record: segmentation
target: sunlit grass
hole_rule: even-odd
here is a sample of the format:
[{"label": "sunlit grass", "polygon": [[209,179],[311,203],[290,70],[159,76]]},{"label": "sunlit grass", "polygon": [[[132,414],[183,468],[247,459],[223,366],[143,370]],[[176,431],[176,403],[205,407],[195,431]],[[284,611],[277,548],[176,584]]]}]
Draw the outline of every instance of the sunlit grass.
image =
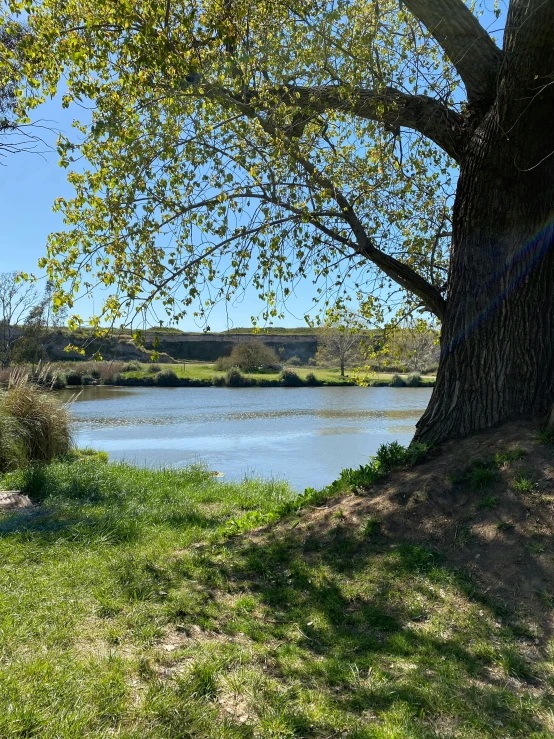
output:
[{"label": "sunlit grass", "polygon": [[296,537],[297,517],[261,536],[222,541],[213,536],[228,522],[248,512],[269,512],[295,496],[284,482],[249,480],[236,484],[222,483],[201,466],[178,470],[148,470],[104,462],[91,456],[13,473],[3,480],[5,486],[24,488],[40,506],[34,513],[0,518],[0,738],[37,737],[41,739],[145,739],[265,737],[332,737],[387,739],[442,737],[529,737],[543,739],[552,735],[552,666],[547,657],[531,663],[525,651],[535,635],[522,624],[516,629],[469,581],[450,571],[435,551],[383,540],[378,519],[368,519],[356,530],[348,529],[343,515],[334,517],[332,530],[321,533],[315,527]]}]

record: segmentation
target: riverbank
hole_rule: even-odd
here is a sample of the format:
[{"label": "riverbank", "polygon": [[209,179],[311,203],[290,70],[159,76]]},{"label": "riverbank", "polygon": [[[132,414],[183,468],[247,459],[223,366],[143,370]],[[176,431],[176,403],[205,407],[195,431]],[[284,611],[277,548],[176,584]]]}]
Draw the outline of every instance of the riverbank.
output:
[{"label": "riverbank", "polygon": [[[537,443],[535,431],[524,429],[520,438],[510,431],[454,444],[447,453],[383,477],[383,471],[416,460],[390,445],[379,453],[379,463],[345,473],[337,485],[297,500],[285,484],[251,481],[229,486],[202,469],[148,471],[83,457],[8,475],[2,485],[27,491],[37,509],[0,519],[1,589],[0,736],[73,739],[113,736],[164,739],[171,737],[315,737],[339,735],[353,739],[429,738],[439,736],[547,739],[552,733],[553,644],[540,622],[553,614],[547,574],[552,568],[549,533],[553,448]],[[542,589],[538,594],[529,575],[531,566]],[[506,544],[503,557],[493,561],[489,555]],[[439,523],[446,514],[450,525],[441,536]],[[523,591],[517,586],[519,574],[528,578]],[[430,522],[424,527],[413,527],[414,520]],[[543,528],[533,531],[538,516]]]},{"label": "riverbank", "polygon": [[361,383],[374,387],[432,387],[436,381],[434,376],[415,373],[373,373],[366,375],[351,370],[345,377],[341,377],[339,369],[309,366],[301,367],[285,367],[279,371],[242,372],[236,368],[229,371],[218,370],[216,363],[157,364],[110,362],[67,362],[50,366],[49,377],[57,388],[94,385],[108,385],[124,387],[297,387],[355,386]]}]

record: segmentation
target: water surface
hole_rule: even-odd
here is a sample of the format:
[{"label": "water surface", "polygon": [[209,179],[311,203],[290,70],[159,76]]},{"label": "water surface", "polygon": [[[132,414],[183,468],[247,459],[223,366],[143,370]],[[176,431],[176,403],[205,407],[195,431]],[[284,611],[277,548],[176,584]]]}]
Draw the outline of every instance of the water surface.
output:
[{"label": "water surface", "polygon": [[[364,463],[380,444],[395,439],[406,445],[413,435],[416,423],[427,405],[431,392],[429,388],[369,388],[347,387],[297,388],[121,388],[100,387],[84,389],[72,406],[78,444],[107,451],[113,460],[124,460],[143,465],[184,465],[200,461],[232,480],[248,475],[285,478],[297,489],[323,486],[335,479],[344,467],[354,467]],[[63,391],[64,398],[71,397],[72,391]]]}]

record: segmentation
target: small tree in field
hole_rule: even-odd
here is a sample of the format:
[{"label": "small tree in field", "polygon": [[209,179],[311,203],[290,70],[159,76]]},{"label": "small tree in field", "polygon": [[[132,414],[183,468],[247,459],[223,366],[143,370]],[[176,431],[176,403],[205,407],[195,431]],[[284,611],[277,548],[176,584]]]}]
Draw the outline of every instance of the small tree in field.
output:
[{"label": "small tree in field", "polygon": [[207,316],[210,306],[252,283],[266,302],[266,318],[278,315],[277,305],[303,277],[320,280],[321,289],[356,290],[384,300],[398,290],[408,312],[421,307],[441,322],[441,356],[435,389],[415,435],[420,442],[438,442],[488,428],[515,417],[543,417],[554,401],[554,0],[507,0],[503,3],[456,0],[282,0],[138,0],[131,2],[64,0],[10,0],[10,11],[20,10],[31,31],[18,48],[28,80],[23,90],[29,106],[54,91],[63,75],[65,105],[93,100],[91,120],[78,125],[79,135],[58,143],[62,166],[80,165],[68,175],[76,191],[74,199],[56,201],[68,227],[51,237],[44,266],[56,283],[58,299],[72,306],[75,294],[99,283],[107,287],[104,318],[146,314],[154,306],[164,306],[172,318],[182,317],[194,301],[198,317]]},{"label": "small tree in field", "polygon": [[233,348],[230,357],[231,366],[239,367],[241,370],[249,372],[259,369],[279,369],[279,363],[278,357],[273,349],[258,341],[248,341],[237,344]]},{"label": "small tree in field", "polygon": [[19,326],[28,312],[37,301],[37,293],[34,287],[25,281],[20,280],[17,272],[0,273],[0,362],[4,368],[9,367],[12,360],[12,353],[14,345],[20,335]]},{"label": "small tree in field", "polygon": [[321,334],[318,338],[318,346],[316,358],[318,362],[339,365],[341,378],[345,376],[345,368],[350,364],[357,361],[361,361],[361,347],[362,337],[358,329],[353,329],[343,325],[337,324],[330,324],[324,328]]}]

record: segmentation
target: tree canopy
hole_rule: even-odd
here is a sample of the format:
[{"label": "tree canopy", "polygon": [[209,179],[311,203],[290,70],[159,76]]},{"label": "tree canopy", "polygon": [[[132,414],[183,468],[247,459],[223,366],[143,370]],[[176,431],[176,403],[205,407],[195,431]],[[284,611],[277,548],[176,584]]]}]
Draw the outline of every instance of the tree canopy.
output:
[{"label": "tree canopy", "polygon": [[[304,275],[317,280],[320,297],[357,293],[368,311],[380,312],[378,300],[399,287],[409,302],[441,315],[447,267],[450,212],[458,145],[454,134],[462,121],[456,90],[464,64],[457,71],[433,36],[432,24],[416,2],[358,0],[253,2],[249,0],[178,0],[129,2],[44,0],[31,6],[28,20],[33,38],[24,45],[25,73],[33,85],[29,102],[56,88],[63,73],[67,81],[64,104],[93,102],[91,124],[77,124],[74,140],[60,139],[59,151],[76,191],[75,199],[56,201],[69,228],[51,237],[45,265],[60,289],[59,300],[71,302],[71,292],[101,284],[112,289],[104,307],[104,319],[152,310],[178,319],[188,310],[204,320],[215,300],[230,298],[247,283],[253,283],[266,303],[265,320],[278,316],[280,304]],[[460,0],[448,0],[473,35],[480,34],[478,22]],[[484,55],[494,46],[490,40],[484,46]],[[75,160],[86,164],[73,169]]]}]

